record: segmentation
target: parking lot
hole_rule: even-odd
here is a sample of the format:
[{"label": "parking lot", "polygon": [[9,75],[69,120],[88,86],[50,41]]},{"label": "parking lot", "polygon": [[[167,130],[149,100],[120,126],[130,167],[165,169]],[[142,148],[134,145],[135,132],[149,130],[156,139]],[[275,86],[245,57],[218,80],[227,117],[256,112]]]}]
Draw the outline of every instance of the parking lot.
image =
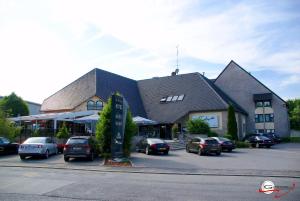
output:
[{"label": "parking lot", "polygon": [[[210,170],[253,170],[258,171],[262,170],[271,171],[287,171],[300,172],[300,144],[288,143],[286,144],[278,144],[269,149],[265,148],[258,148],[236,149],[230,153],[223,152],[220,156],[211,155],[209,156],[201,156],[191,153],[186,153],[185,150],[170,151],[169,155],[147,155],[143,153],[132,153],[131,158],[132,164],[137,168],[151,168],[168,170],[187,171],[191,172],[195,171],[212,169]],[[103,160],[100,158],[96,158],[93,162],[81,159],[72,159],[67,164],[63,158],[63,154],[52,156],[48,159],[29,158],[24,161],[21,161],[18,155],[14,155],[0,156],[0,165],[10,164],[11,165],[24,165],[28,166],[41,165],[48,165],[52,167],[82,167],[80,168],[89,167],[103,167]]]}]

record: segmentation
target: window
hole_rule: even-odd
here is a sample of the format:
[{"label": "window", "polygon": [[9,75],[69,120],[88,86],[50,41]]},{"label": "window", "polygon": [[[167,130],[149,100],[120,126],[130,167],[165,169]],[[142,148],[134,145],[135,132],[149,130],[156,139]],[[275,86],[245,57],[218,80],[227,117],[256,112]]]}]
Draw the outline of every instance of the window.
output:
[{"label": "window", "polygon": [[167,98],[165,97],[164,97],[159,101],[162,103],[166,102]]},{"label": "window", "polygon": [[271,107],[271,101],[264,101],[264,107]]},{"label": "window", "polygon": [[177,100],[180,101],[182,101],[183,100],[185,95],[183,94],[179,96]]},{"label": "window", "polygon": [[256,107],[263,107],[263,102],[262,101],[258,101],[254,104],[256,104]]},{"label": "window", "polygon": [[274,115],[272,114],[265,114],[265,122],[274,122]]},{"label": "window", "polygon": [[96,104],[96,108],[94,109],[98,110],[102,110],[103,106],[103,102],[101,101],[97,101]]},{"label": "window", "polygon": [[255,121],[256,123],[260,123],[264,122],[264,115],[262,114],[259,114],[255,115]]},{"label": "window", "polygon": [[268,134],[274,134],[275,133],[275,129],[267,129],[266,132]]},{"label": "window", "polygon": [[87,110],[94,110],[94,105],[95,105],[94,101],[90,100],[87,102]]},{"label": "window", "polygon": [[178,98],[178,96],[173,96],[172,101],[175,102]]},{"label": "window", "polygon": [[256,133],[259,134],[263,134],[264,132],[264,130],[262,129],[256,129]]},{"label": "window", "polygon": [[165,101],[170,102],[172,100],[172,96],[167,97],[167,100]]}]

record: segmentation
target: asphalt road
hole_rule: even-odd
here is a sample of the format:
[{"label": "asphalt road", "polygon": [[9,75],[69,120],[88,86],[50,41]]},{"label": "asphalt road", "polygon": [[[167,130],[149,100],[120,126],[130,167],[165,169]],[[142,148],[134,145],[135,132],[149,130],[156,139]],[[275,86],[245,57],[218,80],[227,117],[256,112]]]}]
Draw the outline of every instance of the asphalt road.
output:
[{"label": "asphalt road", "polygon": [[228,176],[207,176],[199,175],[195,176],[179,175],[144,174],[136,173],[109,173],[85,171],[44,169],[16,168],[0,167],[0,200],[6,201],[19,200],[55,200],[106,200],[104,201],[139,200],[147,201],[162,200],[187,201],[191,200],[230,201],[274,200],[275,193],[268,195],[258,192],[259,187],[263,181],[268,180],[274,181],[275,185],[289,187],[294,181],[297,187],[292,191],[277,200],[297,201],[300,197],[300,179],[282,178],[249,177],[241,176],[236,177]]}]

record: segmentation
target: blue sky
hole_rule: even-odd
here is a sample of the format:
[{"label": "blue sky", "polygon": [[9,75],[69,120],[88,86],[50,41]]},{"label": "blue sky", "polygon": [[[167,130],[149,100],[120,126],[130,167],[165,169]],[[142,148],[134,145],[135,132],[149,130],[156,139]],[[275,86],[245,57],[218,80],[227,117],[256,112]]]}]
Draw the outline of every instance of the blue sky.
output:
[{"label": "blue sky", "polygon": [[0,78],[0,95],[8,95],[13,91],[25,99],[40,103],[49,96],[84,74],[96,67],[138,80],[159,76],[168,76],[176,67],[176,46],[179,45],[179,73],[202,72],[209,78],[215,78],[232,59],[284,99],[300,98],[300,1],[289,0],[243,1],[197,1],[193,0],[143,1],[119,1],[113,0],[109,1],[91,0],[81,1],[75,0],[29,1],[0,0],[0,63],[1,73]]}]

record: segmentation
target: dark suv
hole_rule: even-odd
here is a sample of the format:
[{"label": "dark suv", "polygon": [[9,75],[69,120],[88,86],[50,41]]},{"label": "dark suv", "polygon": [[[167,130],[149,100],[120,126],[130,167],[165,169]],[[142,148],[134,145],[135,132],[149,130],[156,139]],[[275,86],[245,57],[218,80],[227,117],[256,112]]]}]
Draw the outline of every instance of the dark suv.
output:
[{"label": "dark suv", "polygon": [[95,156],[98,154],[98,150],[96,142],[92,137],[88,136],[75,136],[77,137],[72,137],[68,139],[67,143],[65,144],[63,152],[64,156],[64,160],[67,162],[69,161],[69,158],[86,158],[90,160],[91,161],[93,161]]},{"label": "dark suv", "polygon": [[189,140],[186,146],[186,150],[188,153],[193,152],[197,153],[200,155],[215,153],[216,155],[220,155],[221,153],[221,146],[216,139],[210,138],[209,138],[196,137],[190,140]]}]

